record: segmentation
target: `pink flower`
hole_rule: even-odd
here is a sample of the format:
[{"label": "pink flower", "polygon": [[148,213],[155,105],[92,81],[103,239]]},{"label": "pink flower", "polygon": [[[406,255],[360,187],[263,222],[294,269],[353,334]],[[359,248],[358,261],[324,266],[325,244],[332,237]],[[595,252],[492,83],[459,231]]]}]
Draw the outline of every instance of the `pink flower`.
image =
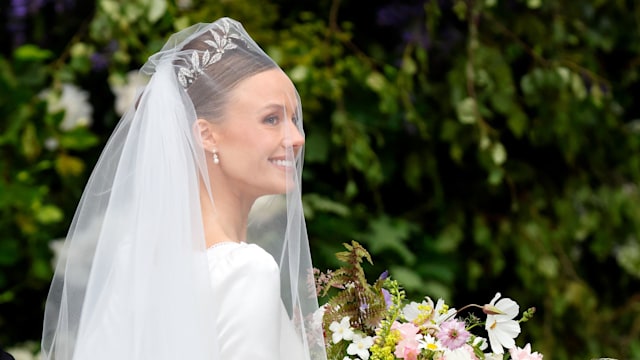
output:
[{"label": "pink flower", "polygon": [[401,334],[401,339],[397,345],[394,354],[399,358],[409,360],[416,360],[419,351],[418,333],[420,329],[411,323],[405,323],[401,324],[395,321],[391,328],[392,330],[396,330]]},{"label": "pink flower", "polygon": [[463,347],[469,354],[471,360],[479,360],[475,353],[474,348],[468,344],[464,344]]},{"label": "pink flower", "polygon": [[512,360],[543,360],[543,355],[537,352],[531,353],[530,344],[525,344],[527,345],[523,348],[516,347],[509,350]]},{"label": "pink flower", "polygon": [[394,322],[391,327],[392,330],[397,330],[400,332],[402,339],[411,338],[415,338],[415,335],[417,335],[419,331],[419,328],[417,327],[412,323],[404,323]]},{"label": "pink flower", "polygon": [[464,345],[469,338],[470,334],[465,328],[465,323],[454,319],[445,322],[441,324],[440,329],[436,335],[436,336],[441,342],[444,346],[452,350],[456,349]]},{"label": "pink flower", "polygon": [[407,340],[403,340],[398,343],[394,355],[401,359],[410,360],[417,360],[417,356],[419,352],[418,346],[418,342],[415,340],[411,341]]}]

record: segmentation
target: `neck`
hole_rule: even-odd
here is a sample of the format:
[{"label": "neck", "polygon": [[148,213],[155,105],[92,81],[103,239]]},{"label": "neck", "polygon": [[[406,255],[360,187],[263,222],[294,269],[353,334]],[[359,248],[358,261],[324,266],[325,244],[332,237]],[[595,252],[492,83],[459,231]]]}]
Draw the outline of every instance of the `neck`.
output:
[{"label": "neck", "polygon": [[200,198],[206,246],[209,247],[217,243],[226,241],[239,242],[246,242],[248,216],[251,208],[256,198],[243,196],[232,191],[230,187],[222,186],[217,181],[215,188],[211,188],[212,195],[215,202],[213,204],[205,185],[201,184]]}]

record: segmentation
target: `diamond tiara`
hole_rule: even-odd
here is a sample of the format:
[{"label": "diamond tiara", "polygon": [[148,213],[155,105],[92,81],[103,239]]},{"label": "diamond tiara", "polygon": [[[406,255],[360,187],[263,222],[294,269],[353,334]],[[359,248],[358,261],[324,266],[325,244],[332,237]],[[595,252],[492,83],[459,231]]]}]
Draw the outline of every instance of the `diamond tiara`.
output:
[{"label": "diamond tiara", "polygon": [[190,59],[186,59],[187,66],[178,66],[177,76],[179,81],[183,88],[187,88],[195,81],[198,76],[204,72],[207,67],[219,61],[222,57],[225,51],[234,49],[238,47],[231,39],[241,39],[240,35],[236,33],[230,32],[229,22],[226,21],[221,24],[217,23],[213,26],[218,30],[210,29],[208,30],[213,39],[204,40],[205,43],[211,47],[211,50],[208,49],[203,52],[199,51],[193,51]]}]

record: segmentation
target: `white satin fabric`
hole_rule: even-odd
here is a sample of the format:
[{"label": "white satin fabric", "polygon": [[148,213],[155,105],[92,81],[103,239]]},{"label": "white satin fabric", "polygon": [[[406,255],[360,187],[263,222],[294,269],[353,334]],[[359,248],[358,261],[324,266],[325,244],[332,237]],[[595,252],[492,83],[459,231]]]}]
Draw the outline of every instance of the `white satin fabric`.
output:
[{"label": "white satin fabric", "polygon": [[296,334],[294,326],[283,305],[280,294],[280,271],[276,262],[270,254],[255,244],[224,242],[207,249],[212,286],[215,293],[223,295],[217,297],[213,305],[218,311],[217,324],[221,359],[230,360],[296,360],[304,358],[301,338]]}]

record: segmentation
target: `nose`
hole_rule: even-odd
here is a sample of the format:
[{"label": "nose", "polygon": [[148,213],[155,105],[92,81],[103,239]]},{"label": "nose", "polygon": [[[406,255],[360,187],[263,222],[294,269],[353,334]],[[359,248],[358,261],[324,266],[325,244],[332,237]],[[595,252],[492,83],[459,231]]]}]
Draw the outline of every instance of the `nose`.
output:
[{"label": "nose", "polygon": [[303,136],[297,126],[294,122],[288,122],[288,126],[285,132],[285,135],[283,141],[283,146],[288,147],[292,147],[296,151],[304,145],[305,141]]}]

